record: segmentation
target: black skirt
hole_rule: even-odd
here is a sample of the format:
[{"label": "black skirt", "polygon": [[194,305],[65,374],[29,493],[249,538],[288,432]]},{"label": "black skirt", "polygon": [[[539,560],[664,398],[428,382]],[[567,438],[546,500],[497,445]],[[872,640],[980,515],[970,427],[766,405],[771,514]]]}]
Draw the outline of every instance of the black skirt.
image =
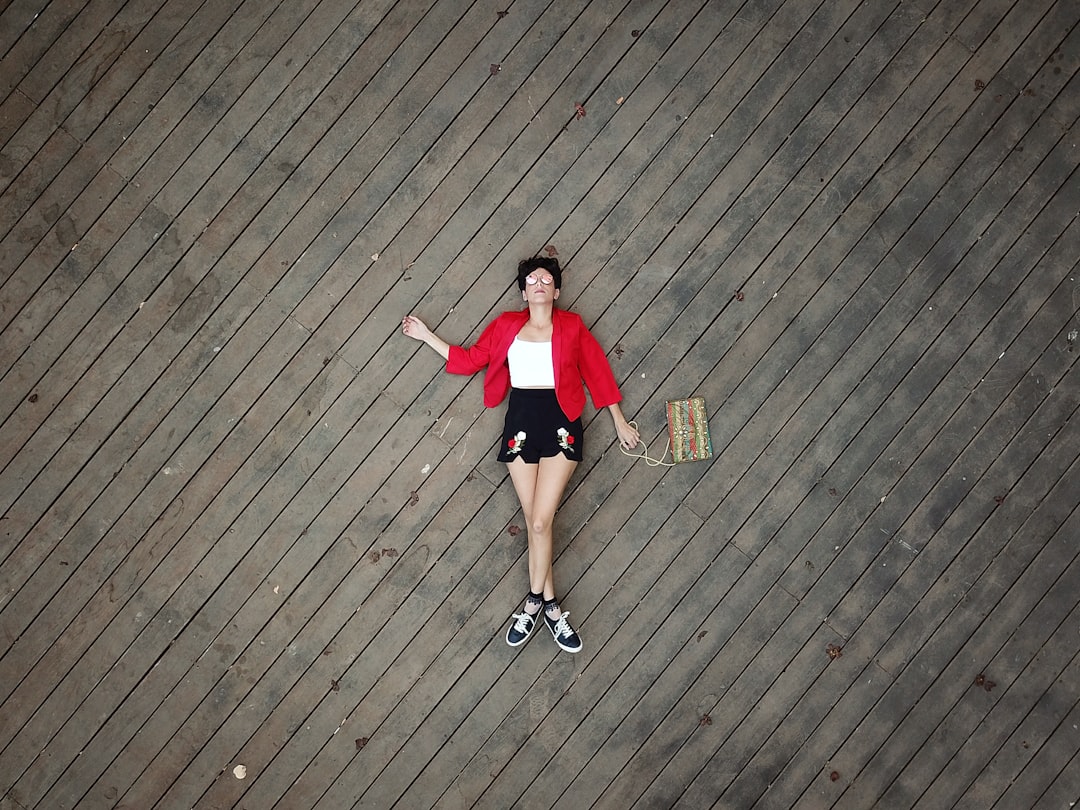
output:
[{"label": "black skirt", "polygon": [[581,461],[583,445],[583,431],[581,419],[569,420],[559,405],[554,389],[524,389],[512,388],[510,394],[498,457],[498,461],[509,462],[520,456],[526,463],[538,463],[541,457],[551,457],[561,454],[574,461]]}]

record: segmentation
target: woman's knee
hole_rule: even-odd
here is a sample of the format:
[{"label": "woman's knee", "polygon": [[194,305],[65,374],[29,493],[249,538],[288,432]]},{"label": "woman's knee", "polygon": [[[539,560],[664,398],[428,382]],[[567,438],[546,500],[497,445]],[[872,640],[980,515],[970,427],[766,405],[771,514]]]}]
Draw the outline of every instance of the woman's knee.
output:
[{"label": "woman's knee", "polygon": [[535,515],[527,518],[530,534],[534,536],[541,537],[549,536],[551,532],[553,521],[553,516],[541,515]]}]

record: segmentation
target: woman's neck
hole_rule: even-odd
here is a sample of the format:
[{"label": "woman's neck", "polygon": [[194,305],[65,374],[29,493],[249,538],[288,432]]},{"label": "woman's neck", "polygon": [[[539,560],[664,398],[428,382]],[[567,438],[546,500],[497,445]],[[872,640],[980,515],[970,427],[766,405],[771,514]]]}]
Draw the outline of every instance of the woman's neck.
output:
[{"label": "woman's neck", "polygon": [[553,324],[553,304],[530,304],[528,308],[529,310],[529,324],[538,328],[545,329]]}]

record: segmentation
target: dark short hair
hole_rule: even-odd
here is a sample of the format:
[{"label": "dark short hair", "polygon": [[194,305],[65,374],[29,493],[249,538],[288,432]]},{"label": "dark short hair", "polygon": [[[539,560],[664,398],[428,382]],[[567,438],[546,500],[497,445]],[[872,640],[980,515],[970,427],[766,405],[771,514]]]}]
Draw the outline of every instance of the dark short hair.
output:
[{"label": "dark short hair", "polygon": [[520,261],[518,267],[518,283],[520,290],[524,291],[526,287],[526,277],[538,269],[546,270],[553,278],[555,289],[561,288],[561,269],[558,260],[553,257],[533,257]]}]

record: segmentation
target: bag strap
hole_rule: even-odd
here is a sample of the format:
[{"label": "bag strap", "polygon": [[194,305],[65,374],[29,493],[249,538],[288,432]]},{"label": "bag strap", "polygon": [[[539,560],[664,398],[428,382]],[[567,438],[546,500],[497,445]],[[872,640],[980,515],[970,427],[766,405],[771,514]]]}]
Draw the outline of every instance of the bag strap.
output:
[{"label": "bag strap", "polygon": [[[664,466],[671,467],[676,466],[674,461],[668,462],[664,460],[670,449],[670,435],[665,448],[665,450],[659,460],[649,456],[647,448],[643,443],[644,450],[640,455],[629,452],[620,445],[620,449],[623,454],[632,458],[644,460],[648,466],[652,467],[659,466]],[[634,421],[629,421],[628,424],[638,430],[638,424]]]}]

